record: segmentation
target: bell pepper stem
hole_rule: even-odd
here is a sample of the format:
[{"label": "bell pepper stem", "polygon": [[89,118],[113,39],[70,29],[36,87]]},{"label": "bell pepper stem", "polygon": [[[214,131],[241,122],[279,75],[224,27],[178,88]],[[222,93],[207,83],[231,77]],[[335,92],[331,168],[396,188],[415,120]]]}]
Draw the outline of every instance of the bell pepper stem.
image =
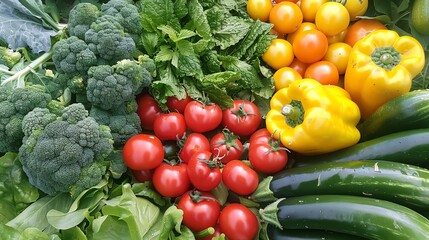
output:
[{"label": "bell pepper stem", "polygon": [[304,118],[304,110],[301,102],[296,100],[292,100],[291,103],[288,104],[282,107],[281,112],[285,117],[286,122],[289,126],[294,127],[302,123]]}]

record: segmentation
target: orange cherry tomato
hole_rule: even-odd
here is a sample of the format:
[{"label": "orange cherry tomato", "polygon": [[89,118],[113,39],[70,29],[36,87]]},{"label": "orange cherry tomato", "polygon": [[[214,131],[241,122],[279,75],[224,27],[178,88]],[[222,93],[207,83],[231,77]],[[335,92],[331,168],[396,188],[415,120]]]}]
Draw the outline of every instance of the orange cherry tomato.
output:
[{"label": "orange cherry tomato", "polygon": [[290,64],[293,60],[294,56],[292,46],[287,40],[278,38],[273,40],[272,40],[268,48],[262,56],[263,61],[271,67],[276,70],[282,67],[285,67],[290,65]]},{"label": "orange cherry tomato", "polygon": [[291,64],[290,63],[289,67],[292,68],[300,74],[302,78],[304,76],[306,68],[310,65],[307,63],[305,63],[301,61],[297,58],[295,57]]},{"label": "orange cherry tomato", "polygon": [[329,45],[327,52],[322,60],[325,60],[331,62],[337,67],[339,74],[344,74],[347,67],[350,53],[352,49],[353,48],[349,45],[343,42],[340,42]]},{"label": "orange cherry tomato", "polygon": [[282,88],[288,87],[292,82],[297,80],[302,79],[302,77],[297,71],[292,68],[288,67],[282,67],[275,72],[273,76],[275,88],[275,92]]},{"label": "orange cherry tomato", "polygon": [[292,45],[294,54],[299,60],[305,63],[313,63],[322,59],[324,56],[328,48],[328,42],[327,38],[325,34],[318,30],[309,30],[298,33],[295,37]]},{"label": "orange cherry tomato", "polygon": [[269,16],[269,22],[273,24],[274,30],[281,34],[288,34],[296,31],[301,24],[303,20],[303,16],[301,10],[297,4],[289,1],[285,1],[277,4],[271,9]]},{"label": "orange cherry tomato", "polygon": [[250,17],[255,20],[259,19],[259,20],[264,22],[268,21],[270,13],[271,10],[273,6],[271,0],[248,0],[247,3],[247,11]]},{"label": "orange cherry tomato", "polygon": [[300,26],[295,32],[288,34],[286,39],[291,43],[293,43],[293,41],[296,35],[300,32],[312,29],[317,29],[316,25],[314,23],[310,22],[303,22]]},{"label": "orange cherry tomato", "polygon": [[348,11],[345,6],[340,3],[334,2],[328,2],[321,5],[319,9],[317,10],[315,19],[315,23],[318,29],[326,35],[329,36],[333,36],[338,34],[347,28],[350,22],[350,16]]},{"label": "orange cherry tomato", "polygon": [[346,43],[353,47],[356,42],[363,38],[370,33],[375,30],[383,29],[387,29],[387,27],[377,20],[373,19],[362,19],[355,22],[355,23],[348,27],[347,33],[346,33],[344,41]]},{"label": "orange cherry tomato", "polygon": [[332,63],[328,61],[318,61],[308,66],[305,73],[304,77],[307,78],[311,78],[316,80],[322,84],[327,85],[337,85],[339,81],[339,74],[337,69],[335,65]]}]

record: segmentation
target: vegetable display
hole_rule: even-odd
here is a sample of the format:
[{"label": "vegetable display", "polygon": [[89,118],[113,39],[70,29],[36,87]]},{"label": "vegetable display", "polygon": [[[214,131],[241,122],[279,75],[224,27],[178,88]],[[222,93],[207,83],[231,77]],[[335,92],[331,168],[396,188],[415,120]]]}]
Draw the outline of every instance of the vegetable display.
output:
[{"label": "vegetable display", "polygon": [[39,240],[192,240],[373,239],[429,239],[429,113],[427,109],[429,93],[429,37],[426,28],[427,1],[316,0],[4,0],[0,2],[0,228],[2,239]]}]

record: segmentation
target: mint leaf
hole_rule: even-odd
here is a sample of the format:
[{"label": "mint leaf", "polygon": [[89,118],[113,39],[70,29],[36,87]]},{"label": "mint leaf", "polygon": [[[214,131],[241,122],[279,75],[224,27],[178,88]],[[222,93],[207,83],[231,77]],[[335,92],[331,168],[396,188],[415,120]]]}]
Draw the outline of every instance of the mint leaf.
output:
[{"label": "mint leaf", "polygon": [[140,5],[142,20],[142,24],[144,29],[150,32],[157,31],[158,26],[166,25],[170,26],[178,32],[181,28],[180,24],[179,19],[175,14],[174,9],[175,11],[175,5],[172,0],[158,0],[156,1],[140,1]]},{"label": "mint leaf", "polygon": [[235,57],[229,56],[218,56],[222,63],[222,66],[227,70],[240,73],[241,77],[239,81],[239,85],[244,89],[252,89],[261,88],[263,85],[261,79],[257,70],[253,66],[248,63],[244,61],[242,61]]},{"label": "mint leaf", "polygon": [[204,15],[204,10],[198,0],[189,0],[189,15],[192,21],[193,21],[196,28],[196,32],[204,39],[210,39],[211,36],[210,31],[210,27],[208,23],[208,18],[207,20],[205,13]]}]

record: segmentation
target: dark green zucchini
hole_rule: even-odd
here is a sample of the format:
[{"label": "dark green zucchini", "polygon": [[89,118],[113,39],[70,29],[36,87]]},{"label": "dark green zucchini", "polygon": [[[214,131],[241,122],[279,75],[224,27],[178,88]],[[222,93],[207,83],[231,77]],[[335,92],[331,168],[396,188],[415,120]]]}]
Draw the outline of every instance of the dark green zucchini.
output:
[{"label": "dark green zucchini", "polygon": [[357,126],[361,134],[360,142],[383,136],[392,133],[407,130],[423,128],[429,128],[429,90],[414,90],[416,91],[408,92],[389,101],[380,107],[368,118]]},{"label": "dark green zucchini", "polygon": [[415,209],[429,209],[429,170],[424,168],[396,162],[367,160],[358,160],[360,161],[340,162],[332,162],[315,164],[308,166],[286,169],[279,173],[264,179],[253,194],[252,199],[258,202],[269,201],[273,201],[280,198],[294,197],[315,194],[333,194],[363,196],[391,201]]},{"label": "dark green zucchini", "polygon": [[418,240],[429,239],[429,220],[413,210],[401,205],[387,201],[364,197],[356,196],[334,195],[308,195],[305,196],[281,199],[260,210],[260,215],[263,220],[285,230],[291,229],[314,230],[322,230],[331,231],[353,235],[375,240]]},{"label": "dark green zucchini", "polygon": [[269,239],[272,240],[365,240],[366,238],[336,232],[320,230],[298,230],[292,229],[282,230],[278,228],[274,227],[270,225],[267,230]]},{"label": "dark green zucchini", "polygon": [[356,144],[350,147],[330,153],[314,156],[301,156],[295,155],[291,157],[295,160],[293,167],[297,167],[324,162],[342,162],[356,160],[383,160],[404,163],[417,166],[425,167],[429,167],[429,128],[421,129],[410,130],[394,133],[370,140]]}]

